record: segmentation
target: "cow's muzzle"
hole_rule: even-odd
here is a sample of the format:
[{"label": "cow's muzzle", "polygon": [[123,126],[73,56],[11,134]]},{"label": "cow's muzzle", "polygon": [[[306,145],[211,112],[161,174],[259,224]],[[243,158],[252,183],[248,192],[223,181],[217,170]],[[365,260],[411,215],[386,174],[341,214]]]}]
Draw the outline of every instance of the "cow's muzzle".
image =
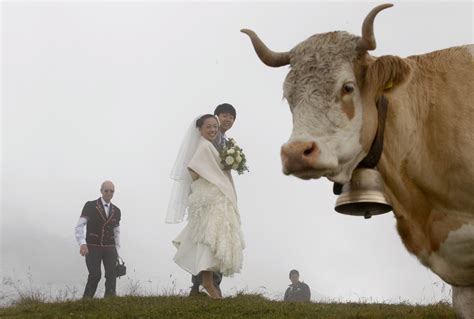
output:
[{"label": "cow's muzzle", "polygon": [[318,178],[328,173],[332,170],[336,168],[337,165],[326,165],[329,163],[323,163],[320,149],[315,141],[294,141],[293,142],[289,142],[283,145],[281,149],[281,157],[283,169],[283,173],[287,175],[291,174],[303,179]]}]

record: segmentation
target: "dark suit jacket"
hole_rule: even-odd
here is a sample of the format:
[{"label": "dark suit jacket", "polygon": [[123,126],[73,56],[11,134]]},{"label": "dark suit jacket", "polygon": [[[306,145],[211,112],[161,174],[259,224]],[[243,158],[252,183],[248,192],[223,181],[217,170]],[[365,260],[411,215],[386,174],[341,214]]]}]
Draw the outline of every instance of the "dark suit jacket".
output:
[{"label": "dark suit jacket", "polygon": [[290,284],[285,293],[284,298],[285,301],[310,301],[311,293],[310,289],[308,285],[302,282],[299,282],[295,285]]}]

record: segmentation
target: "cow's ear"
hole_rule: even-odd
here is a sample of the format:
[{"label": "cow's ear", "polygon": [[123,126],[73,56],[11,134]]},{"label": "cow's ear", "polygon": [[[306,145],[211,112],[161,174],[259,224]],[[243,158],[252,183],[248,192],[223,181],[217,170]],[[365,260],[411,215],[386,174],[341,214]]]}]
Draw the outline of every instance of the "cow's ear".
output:
[{"label": "cow's ear", "polygon": [[365,83],[378,93],[389,93],[408,80],[411,74],[411,69],[408,63],[401,58],[396,56],[386,55],[388,56],[382,56],[378,58],[368,66],[366,73]]}]

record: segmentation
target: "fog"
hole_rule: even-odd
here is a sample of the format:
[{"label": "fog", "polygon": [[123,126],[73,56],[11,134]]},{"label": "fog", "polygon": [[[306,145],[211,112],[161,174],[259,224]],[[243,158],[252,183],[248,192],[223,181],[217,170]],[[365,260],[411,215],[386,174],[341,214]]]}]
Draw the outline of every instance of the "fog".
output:
[{"label": "fog", "polygon": [[[185,130],[196,115],[213,111],[216,105],[227,101],[237,108],[237,120],[228,135],[235,138],[245,151],[251,172],[241,176],[234,176],[246,243],[242,273],[223,279],[222,288],[225,297],[238,291],[259,292],[276,299],[281,298],[289,282],[288,271],[295,267],[313,291],[313,300],[325,299],[428,303],[450,298],[449,287],[406,251],[396,231],[393,213],[366,219],[335,213],[331,183],[325,179],[306,181],[282,175],[279,148],[288,138],[292,129],[291,115],[286,101],[282,99],[282,84],[288,68],[269,69],[258,60],[247,36],[238,31],[242,28],[252,28],[274,51],[286,51],[313,34],[337,30],[360,34],[361,24],[367,13],[380,2],[185,2],[180,3],[162,2],[2,2],[1,213],[1,273],[4,289],[12,296],[19,285],[54,291],[74,286],[81,296],[87,277],[87,270],[74,237],[74,228],[85,202],[100,197],[100,183],[109,179],[115,183],[116,191],[112,202],[122,209],[122,256],[128,268],[128,275],[118,280],[118,295],[140,290],[148,293],[188,292],[191,276],[172,262],[175,249],[171,241],[186,224],[166,225],[164,219],[172,184],[169,175]],[[405,57],[472,42],[473,2],[413,2],[395,1],[395,6],[380,13],[374,22],[378,48],[372,53],[377,56],[391,54]]]}]

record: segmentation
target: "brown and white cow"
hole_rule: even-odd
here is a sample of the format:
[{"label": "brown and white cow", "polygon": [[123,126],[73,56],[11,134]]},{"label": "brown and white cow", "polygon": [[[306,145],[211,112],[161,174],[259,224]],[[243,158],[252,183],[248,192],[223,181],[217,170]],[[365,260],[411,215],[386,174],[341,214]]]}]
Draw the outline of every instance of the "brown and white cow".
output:
[{"label": "brown and white cow", "polygon": [[474,318],[474,78],[473,45],[450,48],[426,54],[404,58],[392,56],[373,57],[367,52],[376,48],[373,30],[373,21],[378,12],[393,5],[385,4],[372,9],[363,23],[361,37],[344,32],[331,32],[313,35],[288,52],[272,52],[250,29],[241,30],[249,36],[258,55],[265,64],[274,67],[290,65],[290,70],[284,82],[284,96],[288,102],[293,116],[293,132],[288,142],[282,146],[281,153],[283,172],[305,179],[324,177],[339,183],[348,183],[355,168],[368,152],[377,129],[377,117],[376,100],[383,94],[389,101],[382,157],[378,165],[396,218],[398,231],[407,249],[418,257],[420,261],[453,287],[453,302],[456,313],[460,318]]}]

